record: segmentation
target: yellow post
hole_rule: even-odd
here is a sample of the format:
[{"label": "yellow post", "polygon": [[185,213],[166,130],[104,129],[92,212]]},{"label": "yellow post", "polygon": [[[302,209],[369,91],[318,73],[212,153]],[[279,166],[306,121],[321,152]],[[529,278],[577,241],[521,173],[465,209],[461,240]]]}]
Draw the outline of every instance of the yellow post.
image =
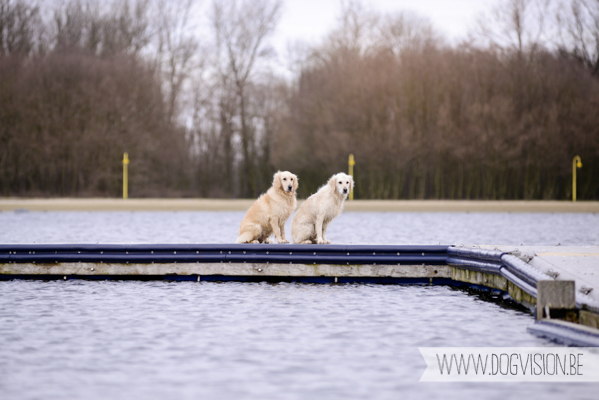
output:
[{"label": "yellow post", "polygon": [[577,198],[576,195],[576,169],[582,167],[581,159],[577,154],[573,159],[573,164],[572,168],[573,170],[572,195],[572,201],[575,202]]},{"label": "yellow post", "polygon": [[[348,163],[349,175],[353,177],[353,166],[355,165],[354,156],[355,155],[351,154],[350,153]],[[349,200],[353,200],[353,189],[352,189],[349,194]]]},{"label": "yellow post", "polygon": [[123,158],[123,199],[127,199],[128,197],[128,167],[129,161],[128,154],[129,153],[125,152]]}]

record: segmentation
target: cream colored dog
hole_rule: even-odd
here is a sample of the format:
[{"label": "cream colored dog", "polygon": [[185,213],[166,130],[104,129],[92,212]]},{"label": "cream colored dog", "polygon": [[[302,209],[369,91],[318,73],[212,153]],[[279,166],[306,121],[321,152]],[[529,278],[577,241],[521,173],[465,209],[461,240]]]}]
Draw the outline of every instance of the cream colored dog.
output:
[{"label": "cream colored dog", "polygon": [[287,171],[282,172],[280,171],[274,174],[272,187],[264,194],[259,197],[248,211],[241,223],[238,237],[235,243],[272,243],[270,236],[274,233],[278,243],[290,243],[285,237],[284,226],[290,215],[295,209],[297,204],[296,195],[298,184],[297,176]]},{"label": "cream colored dog", "polygon": [[291,230],[293,242],[297,244],[330,244],[330,241],[326,239],[326,231],[329,224],[332,220],[340,214],[343,208],[344,201],[354,186],[353,177],[344,173],[338,173],[330,178],[327,184],[322,187],[305,201],[294,216],[291,226]]}]

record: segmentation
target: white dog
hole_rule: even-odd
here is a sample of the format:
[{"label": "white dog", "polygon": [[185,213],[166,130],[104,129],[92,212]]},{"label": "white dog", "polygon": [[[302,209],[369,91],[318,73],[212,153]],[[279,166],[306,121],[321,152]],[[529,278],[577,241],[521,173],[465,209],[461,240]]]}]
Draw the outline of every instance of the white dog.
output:
[{"label": "white dog", "polygon": [[343,208],[344,201],[354,186],[353,177],[344,173],[338,173],[330,178],[327,184],[322,187],[302,204],[292,220],[291,229],[293,242],[297,244],[330,244],[330,241],[326,239],[326,231],[329,224],[332,220],[340,214]]},{"label": "white dog", "polygon": [[282,172],[280,171],[274,174],[272,187],[264,194],[259,197],[248,211],[241,223],[238,237],[235,243],[271,243],[270,235],[274,233],[278,243],[290,243],[285,237],[284,226],[290,215],[295,209],[297,204],[296,195],[298,184],[297,176],[287,171]]}]

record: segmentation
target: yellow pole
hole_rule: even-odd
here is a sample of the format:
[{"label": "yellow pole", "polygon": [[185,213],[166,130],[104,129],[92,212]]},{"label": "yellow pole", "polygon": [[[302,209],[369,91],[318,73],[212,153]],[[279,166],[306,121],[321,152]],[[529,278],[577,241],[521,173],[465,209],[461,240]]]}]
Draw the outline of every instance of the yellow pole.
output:
[{"label": "yellow pole", "polygon": [[123,199],[127,199],[128,197],[128,167],[129,161],[128,154],[129,153],[125,152],[123,158]]},{"label": "yellow pole", "polygon": [[[353,166],[355,165],[354,156],[355,155],[351,154],[350,153],[348,163],[349,175],[353,177]],[[352,189],[349,194],[349,200],[353,200],[353,189]]]},{"label": "yellow pole", "polygon": [[573,159],[573,167],[572,165],[573,170],[572,193],[572,201],[575,202],[577,198],[576,193],[576,169],[582,167],[581,159],[577,154]]}]

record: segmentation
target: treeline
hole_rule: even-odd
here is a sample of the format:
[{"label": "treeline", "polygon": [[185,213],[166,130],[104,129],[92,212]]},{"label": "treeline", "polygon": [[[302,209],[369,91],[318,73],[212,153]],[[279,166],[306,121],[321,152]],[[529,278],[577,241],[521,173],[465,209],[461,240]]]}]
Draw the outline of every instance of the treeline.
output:
[{"label": "treeline", "polygon": [[[356,160],[356,193],[360,198],[509,199],[565,199],[571,195],[572,157],[578,153],[586,161],[578,179],[578,198],[596,198],[599,193],[599,75],[569,53],[562,51],[551,52],[541,47],[514,48],[462,46],[440,46],[431,29],[421,22],[400,17],[383,21],[372,27],[360,14],[350,15],[349,24],[360,34],[355,37],[340,36],[312,54],[290,98],[287,137],[295,145],[281,147],[282,156],[301,177],[313,179],[309,192],[323,179],[327,172],[345,168],[348,153],[354,153]],[[382,39],[369,37],[375,28],[381,29]],[[402,41],[401,34],[414,31],[414,37]]]},{"label": "treeline", "polygon": [[339,25],[318,47],[297,46],[292,53],[294,78],[282,79],[267,41],[275,30],[282,4],[271,0],[214,1],[209,10],[210,40],[194,25],[194,2],[138,1],[104,3],[74,1],[46,10],[27,0],[0,0],[0,196],[120,196],[122,152],[130,152],[130,196],[254,197],[269,187],[274,170],[289,169],[300,176],[300,198],[312,193],[333,173],[346,170],[349,152],[355,155],[356,198],[511,199],[570,199],[572,156],[581,155],[584,167],[578,171],[578,199],[599,199],[599,3],[588,0],[556,1],[502,0],[471,37],[458,45],[448,44],[427,20],[410,14],[378,15],[356,2],[345,3]]},{"label": "treeline", "polygon": [[148,45],[147,3],[137,2],[132,9],[127,2],[107,9],[95,8],[84,2],[71,2],[53,11],[47,23],[35,2],[0,0],[0,195],[65,196],[116,196],[122,188],[122,156],[126,150],[135,158],[135,167],[131,169],[131,191],[142,196],[189,186],[188,160],[189,154],[184,131],[170,116],[158,69],[139,54]]}]

